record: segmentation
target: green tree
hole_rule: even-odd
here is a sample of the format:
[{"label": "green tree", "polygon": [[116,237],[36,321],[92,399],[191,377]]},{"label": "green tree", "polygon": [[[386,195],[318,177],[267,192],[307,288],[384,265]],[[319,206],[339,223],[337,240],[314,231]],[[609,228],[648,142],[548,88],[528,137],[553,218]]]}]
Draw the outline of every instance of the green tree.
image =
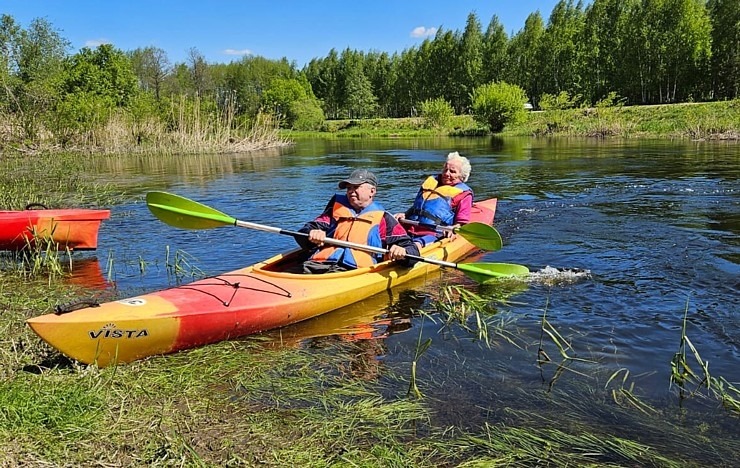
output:
[{"label": "green tree", "polygon": [[136,49],[128,53],[134,72],[137,76],[141,89],[145,91],[151,91],[157,100],[160,100],[163,90],[163,86],[168,76],[172,72],[172,67],[165,51],[162,49],[150,46]]},{"label": "green tree", "polygon": [[417,75],[417,83],[421,82],[421,89],[420,100],[442,97],[453,104],[458,113],[462,112],[464,101],[467,97],[462,97],[462,82],[459,67],[461,63],[460,56],[460,36],[452,31],[446,31],[440,28],[432,41],[427,44],[426,51],[423,43],[418,58],[421,62],[417,71],[421,73]]},{"label": "green tree", "polygon": [[507,70],[506,81],[521,86],[531,98],[533,105],[537,106],[538,97],[542,92],[542,74],[543,67],[539,61],[539,54],[545,29],[544,23],[538,11],[529,15],[525,22],[524,28],[514,35],[510,42],[508,50],[508,60],[509,66]]},{"label": "green tree", "polygon": [[346,79],[346,94],[345,105],[349,113],[350,118],[364,118],[373,115],[377,108],[377,100],[373,93],[371,83],[361,70],[355,69],[350,72]]},{"label": "green tree", "polygon": [[214,87],[213,81],[208,64],[203,55],[197,48],[191,48],[188,52],[188,65],[191,79],[196,96],[202,97],[206,96]]},{"label": "green tree", "polygon": [[524,90],[519,86],[503,82],[485,84],[475,89],[472,97],[473,107],[473,114],[476,121],[486,126],[493,133],[499,132],[509,123],[515,124],[524,120],[527,115],[523,105],[527,102],[527,96]]},{"label": "green tree", "polygon": [[33,20],[27,30],[20,27],[10,15],[3,15],[0,19],[0,60],[2,67],[0,74],[0,83],[2,87],[0,105],[8,113],[14,116],[20,125],[10,127],[21,130],[17,136],[21,139],[35,139],[46,114],[52,111],[59,94],[59,84],[63,70],[63,64],[69,44],[46,20],[40,19]]},{"label": "green tree", "polygon": [[459,62],[457,68],[456,79],[457,91],[454,93],[457,110],[461,113],[470,106],[470,97],[474,89],[482,83],[484,38],[481,29],[481,25],[475,13],[470,13],[468,16],[465,29],[460,40],[459,49],[457,56]]},{"label": "green tree", "polygon": [[736,0],[709,0],[707,6],[713,27],[712,32],[712,50],[711,73],[712,79],[711,86],[713,97],[720,99],[735,99],[740,97],[740,3]]},{"label": "green tree", "polygon": [[55,111],[49,120],[49,128],[53,133],[58,142],[64,145],[72,143],[88,146],[93,146],[98,143],[95,138],[95,130],[101,127],[110,119],[115,103],[111,95],[104,95],[94,91],[81,89],[72,93],[66,94],[58,104]]},{"label": "green tree", "polygon": [[370,81],[378,104],[378,112],[380,117],[394,117],[393,107],[393,89],[396,79],[389,55],[386,52],[380,53],[373,52],[365,56],[364,70],[366,75]]},{"label": "green tree", "polygon": [[624,32],[625,60],[623,64],[628,72],[627,76],[632,78],[624,95],[629,97],[633,102],[646,103],[674,102],[690,98],[697,88],[696,80],[711,51],[711,29],[708,13],[702,0],[649,0],[642,3],[633,2],[630,6]]},{"label": "green tree", "polygon": [[574,108],[579,105],[580,97],[578,96],[572,96],[566,91],[562,91],[555,95],[545,93],[544,92],[540,98],[539,105],[540,109],[547,111],[548,110],[561,110]]},{"label": "green tree", "polygon": [[415,116],[415,104],[419,102],[421,94],[416,84],[416,76],[418,75],[419,61],[417,57],[419,53],[415,48],[403,50],[400,55],[394,55],[394,60],[392,60],[392,72],[395,77],[395,85],[393,89],[393,101],[395,104],[395,112],[397,116]]},{"label": "green tree", "polygon": [[572,0],[561,0],[554,7],[538,48],[540,69],[544,79],[542,92],[557,93],[561,91],[568,91],[571,95],[580,92],[579,79],[577,75],[577,62],[579,58],[579,48],[577,42],[582,33],[584,16],[579,3],[575,6]]},{"label": "green tree", "polygon": [[330,118],[339,118],[342,99],[342,92],[339,77],[340,73],[339,58],[336,49],[331,49],[327,57],[322,59],[312,59],[304,69],[304,72],[315,94],[323,103],[322,107],[326,115]]},{"label": "green tree", "polygon": [[596,0],[586,8],[584,26],[581,37],[578,41],[581,45],[581,54],[578,63],[578,74],[581,78],[581,87],[583,95],[589,102],[594,103],[602,99],[619,86],[619,71],[621,63],[618,57],[622,39],[620,32],[620,26],[624,21],[626,3],[622,0]]},{"label": "green tree", "polygon": [[114,106],[125,106],[128,102],[139,90],[136,76],[133,71],[130,60],[123,52],[108,44],[102,44],[94,50],[85,47],[66,61],[64,79],[62,87],[65,94],[88,93],[109,99]]},{"label": "green tree", "polygon": [[280,118],[284,127],[303,130],[316,130],[323,124],[324,117],[318,100],[314,97],[309,84],[304,76],[299,79],[274,78],[264,93],[263,100],[265,107]]},{"label": "green tree", "polygon": [[482,72],[481,81],[484,83],[499,81],[504,79],[507,66],[507,52],[509,40],[503,25],[499,20],[498,16],[494,15],[491,20],[486,30],[483,41],[482,54]]},{"label": "green tree", "polygon": [[271,85],[273,79],[283,79],[288,80],[297,79],[299,75],[295,68],[285,60],[271,60],[256,56],[247,56],[238,61],[223,65],[216,65],[210,66],[212,76],[216,77],[214,85],[216,89],[217,97],[222,106],[229,99],[234,98],[237,114],[247,116],[256,116],[260,108],[265,102],[263,98],[264,93]]},{"label": "green tree", "polygon": [[711,51],[711,25],[709,16],[704,0],[668,0],[663,11],[667,21],[666,27],[666,72],[662,79],[661,88],[666,89],[665,94],[669,102],[684,101],[703,97],[697,95],[700,88],[700,80],[702,65],[709,62]]},{"label": "green tree", "polygon": [[290,103],[289,114],[292,119],[292,128],[296,130],[319,130],[323,125],[325,121],[325,116],[318,100],[307,98],[297,100]]},{"label": "green tree", "polygon": [[342,52],[339,62],[339,77],[338,81],[341,88],[341,104],[343,112],[350,118],[363,118],[372,117],[375,113],[377,109],[377,99],[374,95],[371,82],[365,74],[364,69],[364,55],[361,53],[347,49]]},{"label": "green tree", "polygon": [[65,61],[65,72],[61,86],[62,92],[61,100],[57,104],[55,115],[50,122],[50,126],[63,144],[79,139],[79,143],[86,145],[96,145],[95,130],[105,124],[113,114],[114,109],[126,107],[139,92],[138,84],[129,59],[123,52],[108,44],[104,44],[93,50],[85,48]]}]

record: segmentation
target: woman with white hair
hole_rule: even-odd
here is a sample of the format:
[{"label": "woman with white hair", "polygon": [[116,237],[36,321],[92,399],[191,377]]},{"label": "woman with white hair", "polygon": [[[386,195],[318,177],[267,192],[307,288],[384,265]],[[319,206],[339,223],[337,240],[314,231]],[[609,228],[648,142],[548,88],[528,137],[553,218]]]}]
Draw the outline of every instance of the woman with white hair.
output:
[{"label": "woman with white hair", "polygon": [[420,248],[444,236],[453,237],[452,231],[446,230],[441,234],[434,229],[434,225],[447,226],[459,226],[469,222],[473,200],[473,191],[466,183],[470,175],[471,167],[469,160],[456,152],[448,153],[447,158],[441,173],[436,176],[429,176],[422,184],[411,207],[404,213],[399,213],[395,215],[398,220],[408,219],[417,222],[406,229]]}]

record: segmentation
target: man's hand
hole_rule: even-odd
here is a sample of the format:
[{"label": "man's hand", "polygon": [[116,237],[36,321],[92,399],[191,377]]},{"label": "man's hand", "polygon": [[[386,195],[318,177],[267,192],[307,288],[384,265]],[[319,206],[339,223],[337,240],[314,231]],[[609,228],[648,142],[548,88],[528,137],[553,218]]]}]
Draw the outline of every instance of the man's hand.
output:
[{"label": "man's hand", "polygon": [[388,258],[391,260],[400,260],[405,258],[406,256],[406,250],[403,248],[397,245],[393,245],[387,250],[389,250],[388,254]]},{"label": "man's hand", "polygon": [[313,230],[309,231],[308,236],[309,241],[319,246],[323,246],[324,241],[326,238],[326,232],[318,229]]}]

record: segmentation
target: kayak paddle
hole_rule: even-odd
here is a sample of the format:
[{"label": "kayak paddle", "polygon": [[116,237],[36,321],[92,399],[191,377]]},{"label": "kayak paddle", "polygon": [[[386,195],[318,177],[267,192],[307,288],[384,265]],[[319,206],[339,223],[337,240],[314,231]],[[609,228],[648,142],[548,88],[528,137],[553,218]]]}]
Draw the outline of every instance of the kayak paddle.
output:
[{"label": "kayak paddle", "polygon": [[[308,237],[307,233],[285,230],[280,228],[238,220],[219,211],[195,201],[173,194],[165,192],[154,191],[146,193],[147,207],[158,219],[174,227],[189,229],[209,229],[228,225],[248,228],[297,237]],[[462,271],[476,282],[484,282],[493,278],[525,275],[530,272],[525,266],[499,263],[475,263],[465,264],[448,262],[431,258],[412,255],[407,255],[406,258],[446,267],[454,268]],[[388,254],[388,249],[344,241],[331,238],[326,238],[323,243],[375,253]]]},{"label": "kayak paddle", "polygon": [[502,246],[502,238],[495,228],[487,224],[479,222],[473,222],[457,227],[428,224],[422,223],[404,218],[398,221],[405,224],[424,227],[439,232],[446,231],[450,231],[464,238],[470,243],[483,250],[494,251],[500,250]]}]

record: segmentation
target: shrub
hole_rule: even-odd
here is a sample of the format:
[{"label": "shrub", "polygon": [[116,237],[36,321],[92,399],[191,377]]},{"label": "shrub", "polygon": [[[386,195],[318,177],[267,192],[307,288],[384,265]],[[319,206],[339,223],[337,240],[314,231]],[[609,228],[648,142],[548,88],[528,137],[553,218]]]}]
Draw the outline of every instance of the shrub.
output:
[{"label": "shrub", "polygon": [[451,104],[441,97],[434,99],[428,99],[420,104],[421,114],[425,126],[429,128],[446,128],[454,115],[454,110]]},{"label": "shrub", "polygon": [[583,97],[580,94],[572,96],[566,91],[562,91],[556,95],[545,93],[541,96],[539,103],[540,110],[561,110],[579,107],[579,104]]},{"label": "shrub", "polygon": [[326,119],[317,99],[303,98],[290,103],[289,107],[288,116],[293,129],[305,131],[314,130],[320,130]]},{"label": "shrub", "polygon": [[492,82],[478,87],[474,90],[472,97],[474,118],[478,122],[488,127],[490,131],[495,133],[502,131],[505,125],[509,123],[515,124],[524,121],[528,115],[523,105],[528,101],[525,91],[518,86],[504,82]]},{"label": "shrub", "polygon": [[112,97],[86,92],[80,92],[73,94],[69,94],[57,104],[56,111],[49,123],[49,127],[58,143],[63,145],[71,144],[83,144],[94,145],[98,143],[90,140],[95,130],[105,125],[115,106]]},{"label": "shrub", "polygon": [[616,107],[620,108],[624,106],[626,98],[620,98],[617,94],[613,91],[608,93],[605,97],[598,101],[595,105],[596,108],[601,108]]}]

